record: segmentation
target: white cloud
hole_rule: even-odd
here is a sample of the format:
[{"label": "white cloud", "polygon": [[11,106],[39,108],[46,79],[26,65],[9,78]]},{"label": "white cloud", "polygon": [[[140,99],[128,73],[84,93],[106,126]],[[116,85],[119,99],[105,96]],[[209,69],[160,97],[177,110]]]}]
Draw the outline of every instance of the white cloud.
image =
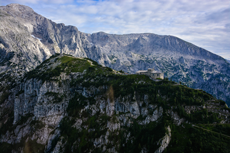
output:
[{"label": "white cloud", "polygon": [[37,3],[37,0],[1,0],[0,3],[0,5],[6,5],[11,3],[15,3],[22,4],[30,3],[34,4]]},{"label": "white cloud", "polygon": [[25,4],[39,4],[43,3],[50,4],[60,4],[71,3],[75,1],[73,0],[1,0],[1,5],[4,5],[12,3]]},{"label": "white cloud", "polygon": [[[230,42],[230,24],[229,15],[230,11],[229,0],[209,0],[211,1],[189,0],[115,0],[95,1],[89,0],[90,1],[76,0],[78,1],[69,0],[18,0],[20,1],[12,0],[11,1],[29,5],[37,12],[57,22],[62,22],[68,25],[75,25],[81,32],[91,33],[99,31],[102,31],[110,33],[122,34],[127,33],[152,33],[166,35],[173,35],[216,53],[229,58],[229,54],[230,47],[228,42]],[[4,1],[6,5],[10,0]],[[34,5],[33,3],[36,3],[40,5]]]}]

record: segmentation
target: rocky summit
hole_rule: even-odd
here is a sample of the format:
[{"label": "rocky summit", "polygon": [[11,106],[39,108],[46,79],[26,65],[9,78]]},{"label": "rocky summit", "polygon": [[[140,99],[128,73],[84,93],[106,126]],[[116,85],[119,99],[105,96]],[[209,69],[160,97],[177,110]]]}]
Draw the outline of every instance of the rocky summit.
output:
[{"label": "rocky summit", "polygon": [[55,54],[38,66],[33,70],[26,73],[17,85],[7,85],[8,92],[6,97],[1,87],[0,120],[0,150],[4,152],[45,152],[62,153],[75,152],[152,152],[156,153],[179,152],[229,152],[230,135],[229,131],[230,115],[230,110],[224,101],[218,100],[211,95],[201,90],[196,90],[166,79],[162,80],[151,80],[148,76],[144,75],[132,74],[128,75],[121,71],[117,71],[103,66],[88,58],[77,58],[73,56],[64,54]]},{"label": "rocky summit", "polygon": [[90,34],[80,32],[75,26],[66,26],[62,23],[58,24],[36,13],[29,7],[17,4],[11,4],[9,5],[0,7],[0,75],[1,79],[5,74],[5,79],[9,75],[16,80],[27,72],[33,69],[45,60],[56,53],[63,53],[72,55],[76,57],[86,57],[92,59],[102,65],[118,70],[122,70],[126,72],[133,73],[139,70],[146,70],[150,68],[163,72],[165,77],[169,78],[177,82],[182,82],[190,87],[203,90],[211,94],[217,98],[225,101],[230,105],[230,64],[223,58],[197,46],[173,36],[165,36],[148,33],[138,34],[130,34],[118,35],[101,32]]}]

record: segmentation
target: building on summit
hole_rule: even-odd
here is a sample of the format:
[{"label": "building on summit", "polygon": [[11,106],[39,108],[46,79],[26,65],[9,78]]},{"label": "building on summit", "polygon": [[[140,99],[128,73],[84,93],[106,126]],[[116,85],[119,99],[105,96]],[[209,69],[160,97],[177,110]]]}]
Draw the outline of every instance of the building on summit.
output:
[{"label": "building on summit", "polygon": [[141,74],[146,75],[152,78],[153,79],[158,79],[156,78],[164,79],[164,73],[158,72],[160,71],[155,71],[153,67],[152,69],[150,68],[147,70],[140,70],[135,73],[137,74]]}]

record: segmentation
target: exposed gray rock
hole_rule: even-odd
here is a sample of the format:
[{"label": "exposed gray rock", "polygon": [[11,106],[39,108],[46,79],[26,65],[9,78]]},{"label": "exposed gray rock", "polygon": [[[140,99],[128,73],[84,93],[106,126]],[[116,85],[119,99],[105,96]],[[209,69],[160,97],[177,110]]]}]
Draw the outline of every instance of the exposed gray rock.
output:
[{"label": "exposed gray rock", "polygon": [[153,153],[161,153],[166,149],[170,142],[171,138],[171,131],[170,127],[167,127],[168,133],[160,140],[159,140],[158,144],[160,144],[160,147]]},{"label": "exposed gray rock", "polygon": [[103,65],[108,66],[117,70],[122,70],[130,73],[134,73],[138,70],[145,70],[152,67],[163,72],[165,76],[175,81],[184,83],[193,88],[197,88],[202,89],[211,94],[229,103],[230,95],[228,91],[230,87],[229,81],[230,65],[226,60],[221,57],[180,39],[172,36],[163,36],[149,33],[139,34],[132,34],[118,35],[101,32],[90,34],[83,33],[73,26],[66,26],[63,24],[57,24],[35,12],[29,7],[17,4],[12,4],[0,7],[1,14],[0,33],[0,50],[2,65],[0,68],[0,73],[13,72],[14,76],[21,77],[25,72],[34,68],[43,61],[55,53],[61,53],[70,54],[79,57],[87,57],[92,59]]}]

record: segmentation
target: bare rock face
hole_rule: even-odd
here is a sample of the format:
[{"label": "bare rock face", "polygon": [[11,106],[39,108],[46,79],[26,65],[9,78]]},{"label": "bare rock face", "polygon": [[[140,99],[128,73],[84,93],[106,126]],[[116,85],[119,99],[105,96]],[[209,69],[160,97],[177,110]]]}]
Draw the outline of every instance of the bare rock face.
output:
[{"label": "bare rock face", "polygon": [[[77,57],[87,57],[95,59],[102,64],[109,59],[104,55],[102,55],[101,50],[97,46],[93,45],[86,40],[87,34],[79,32],[77,28],[73,26],[66,26],[63,24],[57,24],[36,13],[29,7],[17,4],[11,4],[4,7],[1,5],[1,20],[4,22],[1,22],[0,43],[1,50],[0,54],[2,55],[1,58],[2,64],[6,64],[6,62],[10,62],[11,65],[15,64],[17,68],[13,68],[16,73],[15,75],[23,75],[27,71],[34,69],[40,63],[52,55],[56,53],[63,53],[73,55]],[[7,71],[4,68],[1,72]]]},{"label": "bare rock face", "polygon": [[[39,69],[35,70],[36,75],[28,73],[21,81],[21,84],[13,89],[14,90],[12,94],[14,103],[13,120],[10,130],[5,131],[5,133],[0,135],[0,143],[7,143],[13,145],[19,145],[21,147],[12,150],[18,152],[25,150],[26,146],[22,146],[20,144],[23,142],[27,143],[32,142],[42,146],[43,151],[48,152],[65,152],[59,149],[64,147],[66,142],[61,141],[62,137],[58,127],[63,126],[61,122],[70,116],[68,109],[81,109],[73,115],[76,115],[74,121],[73,127],[79,130],[79,133],[87,128],[87,132],[93,132],[97,129],[85,124],[90,119],[88,115],[86,117],[84,114],[90,111],[90,116],[98,117],[102,116],[106,117],[106,120],[97,120],[104,123],[99,129],[107,132],[99,137],[92,138],[93,144],[95,148],[103,146],[105,147],[104,151],[117,152],[115,147],[106,149],[107,144],[111,144],[117,146],[110,137],[115,133],[119,134],[119,131],[124,127],[131,127],[133,123],[132,119],[137,119],[145,109],[147,113],[142,115],[147,116],[148,120],[138,123],[141,125],[145,125],[156,121],[163,116],[163,108],[161,107],[149,105],[150,109],[154,110],[152,114],[148,114],[148,104],[144,107],[140,107],[141,103],[148,103],[148,97],[147,95],[144,102],[137,98],[137,92],[132,95],[128,94],[127,96],[121,97],[115,97],[112,86],[106,86],[96,87],[92,86],[88,87],[81,84],[88,81],[92,83],[101,78],[87,79],[86,71],[80,72],[62,73],[47,80],[43,80],[42,74],[50,74],[46,72],[61,65],[60,60],[66,58],[72,58],[78,61],[82,61],[83,59],[76,59],[72,57],[61,55],[57,57],[52,57],[49,61],[42,64]],[[81,105],[74,108],[68,106],[70,101],[79,101],[79,103],[85,103],[83,108]],[[82,83],[73,84],[73,82],[80,79],[83,79]],[[86,63],[92,64],[93,63],[84,59]],[[129,101],[132,97],[136,101]],[[104,78],[102,79],[106,81],[108,79]],[[121,113],[124,115],[115,115]],[[32,79],[30,75],[33,75]]]},{"label": "bare rock face", "polygon": [[168,146],[170,142],[171,138],[171,131],[170,127],[167,127],[168,133],[160,140],[159,140],[158,144],[159,142],[160,146],[154,153],[162,153]]},{"label": "bare rock face", "polygon": [[43,61],[56,53],[63,53],[72,55],[76,57],[87,57],[96,61],[102,65],[110,67],[116,70],[122,70],[130,73],[134,73],[138,70],[145,70],[153,67],[157,70],[162,71],[166,77],[170,78],[175,81],[184,83],[190,87],[204,90],[220,99],[225,100],[229,105],[230,99],[230,94],[228,90],[230,87],[229,83],[230,65],[225,59],[206,50],[172,36],[163,36],[149,33],[137,34],[129,34],[121,35],[109,34],[102,32],[88,34],[81,32],[74,26],[65,26],[63,23],[57,24],[35,12],[29,7],[17,4],[12,4],[0,7],[1,18],[0,29],[0,73],[5,73],[17,78],[23,76],[25,72],[33,69]]}]

